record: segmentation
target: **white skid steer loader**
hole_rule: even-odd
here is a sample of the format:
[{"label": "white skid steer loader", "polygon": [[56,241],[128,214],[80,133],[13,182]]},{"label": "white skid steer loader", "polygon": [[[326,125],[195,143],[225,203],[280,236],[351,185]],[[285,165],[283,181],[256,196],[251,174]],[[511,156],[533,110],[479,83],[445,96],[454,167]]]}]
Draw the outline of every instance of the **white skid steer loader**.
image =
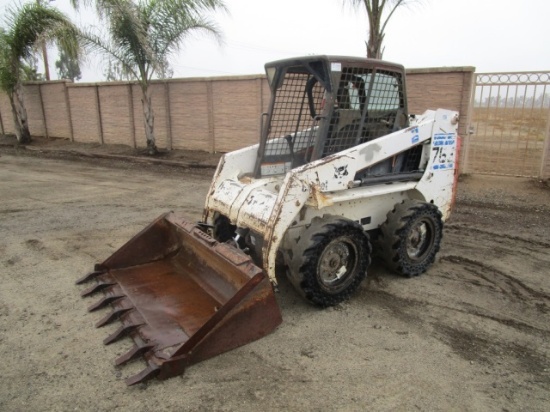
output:
[{"label": "white skid steer loader", "polygon": [[96,281],[94,285],[81,293],[85,296],[103,290],[103,298],[88,309],[92,311],[109,304],[115,309],[99,322],[98,327],[119,318],[123,325],[104,342],[108,343],[128,334],[135,343],[131,350],[116,361],[120,364],[142,355],[148,363],[144,371],[126,381],[130,385],[154,377],[165,378],[183,373],[184,367],[264,336],[282,322],[273,292],[276,265],[282,262],[293,285],[305,299],[324,308],[349,298],[366,276],[374,243],[390,269],[409,277],[424,273],[433,262],[440,247],[443,222],[449,217],[455,196],[459,142],[457,132],[458,112],[440,109],[417,116],[408,116],[404,68],[399,65],[371,59],[328,56],[310,56],[267,63],[266,72],[272,95],[268,112],[263,114],[260,143],[222,156],[207,196],[202,223],[196,225],[171,212],[159,218],[78,282]]},{"label": "white skid steer loader", "polygon": [[212,216],[213,236],[222,242],[237,237],[237,244],[250,251],[257,264],[262,265],[272,282],[276,284],[275,269],[277,252],[282,252],[290,280],[306,299],[320,306],[334,305],[349,297],[365,277],[371,254],[370,238],[380,243],[381,254],[391,269],[407,276],[414,276],[424,272],[433,262],[440,245],[443,221],[448,218],[453,201],[458,159],[457,113],[446,110],[429,111],[418,117],[409,118],[407,112],[404,67],[374,60],[339,57],[312,56],[267,64],[266,68],[273,97],[264,123],[260,144],[224,155],[216,172],[206,202],[204,220]]}]

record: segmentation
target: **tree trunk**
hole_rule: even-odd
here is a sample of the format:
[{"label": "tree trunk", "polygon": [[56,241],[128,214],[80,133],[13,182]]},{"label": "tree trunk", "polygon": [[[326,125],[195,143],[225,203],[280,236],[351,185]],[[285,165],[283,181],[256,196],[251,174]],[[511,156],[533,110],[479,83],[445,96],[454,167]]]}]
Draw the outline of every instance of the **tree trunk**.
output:
[{"label": "tree trunk", "polygon": [[50,81],[50,75],[48,58],[46,42],[43,40],[41,45],[43,58],[44,63],[45,75],[46,81]]},{"label": "tree trunk", "polygon": [[31,137],[28,125],[28,121],[27,112],[24,103],[22,89],[21,84],[17,83],[13,94],[9,94],[10,104],[11,104],[13,117],[16,130],[16,135],[17,139],[20,144],[27,144],[31,142]]},{"label": "tree trunk", "polygon": [[146,86],[142,86],[142,102],[144,117],[145,135],[146,135],[148,154],[150,155],[154,155],[158,153],[155,140],[154,131],[154,114],[151,101],[151,94],[147,84]]},{"label": "tree trunk", "polygon": [[369,58],[378,59],[382,59],[383,54],[382,47],[383,35],[371,35],[367,44],[367,57]]},{"label": "tree trunk", "polygon": [[17,113],[17,111],[14,100],[13,93],[8,93],[10,104],[12,111],[13,120],[15,129],[15,133],[18,141],[19,141],[22,133],[21,132],[21,127]]},{"label": "tree trunk", "polygon": [[382,44],[384,36],[384,33],[381,32],[381,23],[383,8],[378,2],[373,2],[371,10],[368,17],[369,19],[369,36],[367,44],[367,58],[380,59],[382,58]]}]

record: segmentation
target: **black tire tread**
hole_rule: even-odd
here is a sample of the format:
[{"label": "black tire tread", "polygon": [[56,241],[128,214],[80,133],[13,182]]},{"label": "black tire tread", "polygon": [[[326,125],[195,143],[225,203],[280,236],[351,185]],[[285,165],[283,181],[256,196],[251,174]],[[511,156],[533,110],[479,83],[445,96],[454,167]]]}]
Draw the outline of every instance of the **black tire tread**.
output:
[{"label": "black tire tread", "polygon": [[[306,230],[299,241],[300,245],[299,250],[305,251],[299,256],[300,262],[299,266],[302,279],[299,286],[301,294],[310,302],[321,307],[327,307],[336,305],[350,298],[366,276],[366,270],[370,264],[371,246],[368,235],[358,223],[338,216],[323,216],[323,218],[317,218],[313,219],[312,225]],[[321,289],[316,280],[317,261],[323,249],[331,240],[345,234],[352,236],[359,244],[360,255],[358,265],[359,269],[352,282],[342,291],[336,294],[330,294]]]},{"label": "black tire tread", "polygon": [[[440,248],[442,236],[442,214],[436,206],[430,203],[424,202],[419,200],[409,199],[395,205],[393,209],[387,213],[387,218],[384,224],[381,225],[381,231],[379,239],[379,246],[381,255],[389,269],[399,274],[409,277],[417,276],[423,273],[434,263],[436,255]],[[434,244],[432,249],[423,261],[416,264],[411,264],[404,256],[404,252],[401,248],[405,242],[404,237],[404,233],[412,221],[423,215],[431,216],[434,222],[436,231]]]}]

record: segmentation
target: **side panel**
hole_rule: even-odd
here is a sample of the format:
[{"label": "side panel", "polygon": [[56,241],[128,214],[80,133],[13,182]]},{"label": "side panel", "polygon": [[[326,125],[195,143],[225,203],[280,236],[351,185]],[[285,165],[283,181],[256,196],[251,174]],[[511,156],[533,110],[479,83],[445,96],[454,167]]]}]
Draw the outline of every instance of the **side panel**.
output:
[{"label": "side panel", "polygon": [[296,220],[296,227],[308,224],[316,217],[321,217],[326,214],[336,216],[341,216],[359,223],[363,226],[364,230],[368,230],[377,229],[386,219],[387,212],[393,208],[395,204],[399,203],[403,200],[415,197],[416,193],[412,190],[408,191],[397,190],[383,194],[356,198],[334,203],[321,209],[311,208],[304,208],[303,212],[299,214]]}]

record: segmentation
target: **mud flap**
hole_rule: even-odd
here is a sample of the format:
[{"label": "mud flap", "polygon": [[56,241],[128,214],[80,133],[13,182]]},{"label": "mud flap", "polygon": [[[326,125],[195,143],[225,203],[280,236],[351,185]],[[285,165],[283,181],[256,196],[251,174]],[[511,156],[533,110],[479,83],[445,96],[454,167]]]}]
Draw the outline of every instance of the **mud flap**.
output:
[{"label": "mud flap", "polygon": [[163,379],[182,374],[187,366],[259,339],[273,331],[283,320],[268,278],[252,261],[249,256],[229,245],[219,243],[205,233],[196,225],[171,212],[160,217],[128,242],[101,264],[96,265],[95,270],[82,278],[76,284],[94,282],[92,286],[81,292],[82,297],[102,292],[102,298],[87,309],[91,311],[110,305],[113,310],[96,323],[97,328],[119,319],[121,326],[104,340],[108,344],[128,335],[134,342],[134,346],[125,354],[116,359],[115,364],[120,365],[142,356],[148,364],[142,372],[125,380],[129,386],[156,377]]}]

